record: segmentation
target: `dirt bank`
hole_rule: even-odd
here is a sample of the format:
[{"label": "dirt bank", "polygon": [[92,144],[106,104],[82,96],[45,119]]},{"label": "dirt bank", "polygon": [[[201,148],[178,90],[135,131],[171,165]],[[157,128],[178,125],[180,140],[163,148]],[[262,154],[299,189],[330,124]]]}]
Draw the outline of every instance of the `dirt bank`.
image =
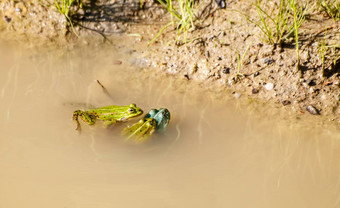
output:
[{"label": "dirt bank", "polygon": [[[265,43],[265,37],[257,26],[248,21],[244,16],[232,10],[239,10],[255,18],[257,14],[253,4],[246,2],[233,2],[228,5],[227,10],[217,9],[217,5],[213,4],[212,13],[201,24],[201,28],[190,33],[190,38],[195,40],[185,45],[177,46],[164,44],[172,39],[174,35],[167,34],[156,45],[163,45],[154,52],[158,55],[152,59],[162,71],[173,74],[179,74],[189,80],[198,80],[208,84],[212,82],[218,82],[222,86],[232,91],[236,97],[240,95],[267,101],[269,100],[278,103],[283,106],[289,106],[296,111],[306,112],[307,106],[313,106],[321,115],[339,115],[339,101],[340,97],[339,84],[340,61],[339,63],[340,52],[339,48],[327,52],[325,64],[325,75],[322,77],[322,63],[319,50],[320,42],[326,39],[328,45],[340,44],[340,24],[325,16],[321,13],[311,13],[312,19],[306,19],[300,30],[300,62],[299,69],[297,69],[297,58],[293,36],[282,46]],[[238,66],[237,53],[242,56],[248,46],[249,47],[239,72],[242,76],[238,76]]]},{"label": "dirt bank", "polygon": [[[228,1],[226,9],[220,9],[215,2],[204,2],[201,6],[200,20],[197,24],[195,29],[188,33],[189,44],[175,45],[174,40],[176,35],[175,30],[167,30],[150,46],[146,45],[169,20],[169,15],[160,5],[150,1],[145,1],[142,8],[139,1],[132,0],[123,2],[116,1],[85,1],[82,8],[73,8],[72,16],[77,33],[82,41],[91,36],[99,36],[108,41],[113,35],[128,35],[138,44],[144,45],[146,49],[144,55],[148,60],[149,66],[154,67],[159,71],[175,75],[182,79],[200,82],[207,86],[217,82],[217,91],[226,90],[225,93],[232,93],[236,98],[245,97],[273,103],[300,113],[308,112],[329,116],[332,120],[339,121],[340,80],[339,76],[340,68],[340,51],[339,47],[328,48],[324,53],[324,62],[320,50],[322,43],[328,46],[340,44],[340,23],[329,17],[323,12],[316,9],[310,10],[305,14],[305,20],[299,30],[300,62],[298,63],[295,48],[294,36],[289,36],[282,44],[270,44],[265,41],[266,37],[255,24],[250,21],[241,13],[245,13],[255,21],[260,19],[252,1]],[[26,35],[47,37],[51,39],[66,35],[68,39],[77,40],[66,21],[50,1],[8,1],[1,2],[2,28]],[[238,54],[245,55],[242,62],[238,61]]]}]

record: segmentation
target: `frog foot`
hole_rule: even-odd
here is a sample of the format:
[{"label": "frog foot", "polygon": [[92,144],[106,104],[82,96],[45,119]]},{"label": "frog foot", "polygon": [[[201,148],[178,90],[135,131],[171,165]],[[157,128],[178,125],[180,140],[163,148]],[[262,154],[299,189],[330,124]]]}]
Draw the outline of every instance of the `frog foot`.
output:
[{"label": "frog foot", "polygon": [[73,119],[77,124],[76,130],[80,131],[81,128],[80,125],[78,118],[79,117],[86,123],[90,125],[91,125],[95,124],[96,120],[96,117],[85,112],[80,110],[75,110],[77,111],[74,111],[73,115]]}]

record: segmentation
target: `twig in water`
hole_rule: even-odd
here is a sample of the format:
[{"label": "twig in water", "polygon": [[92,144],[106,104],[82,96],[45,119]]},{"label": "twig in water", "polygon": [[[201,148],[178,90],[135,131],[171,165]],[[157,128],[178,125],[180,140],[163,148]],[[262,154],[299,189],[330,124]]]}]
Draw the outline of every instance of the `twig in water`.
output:
[{"label": "twig in water", "polygon": [[113,100],[113,97],[102,84],[99,80],[96,80],[97,82],[101,87],[104,93],[105,94],[110,98]]}]

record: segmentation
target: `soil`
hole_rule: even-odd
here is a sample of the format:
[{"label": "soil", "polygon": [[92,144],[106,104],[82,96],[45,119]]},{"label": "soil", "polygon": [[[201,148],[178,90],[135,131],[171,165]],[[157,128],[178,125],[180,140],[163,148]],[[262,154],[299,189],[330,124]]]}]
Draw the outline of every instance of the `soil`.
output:
[{"label": "soil", "polygon": [[[198,82],[207,87],[213,86],[217,92],[223,90],[227,93],[232,93],[235,98],[244,97],[277,104],[285,108],[289,108],[298,113],[308,112],[315,115],[324,115],[335,121],[340,122],[339,114],[340,90],[340,48],[333,48],[328,50],[322,64],[319,47],[321,42],[326,40],[326,45],[338,45],[340,41],[340,22],[332,19],[320,11],[314,10],[309,12],[299,31],[300,60],[298,64],[294,37],[290,37],[283,44],[277,45],[267,43],[263,34],[257,26],[249,21],[240,12],[246,13],[255,20],[259,20],[253,1],[226,1],[226,9],[222,9],[213,1],[202,3],[198,14],[200,21],[196,23],[196,28],[188,33],[189,44],[175,44],[176,31],[172,28],[164,31],[160,37],[151,45],[146,45],[169,20],[169,15],[163,7],[153,1],[145,1],[141,8],[140,1],[132,0],[84,1],[83,8],[72,7],[71,14],[79,39],[74,35],[64,16],[59,13],[51,1],[22,1],[5,0],[0,3],[1,20],[2,30],[9,30],[26,37],[43,38],[53,40],[66,37],[67,44],[74,42],[90,44],[93,36],[102,38],[103,42],[109,42],[115,35],[127,36],[137,44],[145,46],[144,56],[149,66],[161,72],[175,75],[182,79]],[[248,46],[249,47],[239,71],[237,53],[242,56]]]}]

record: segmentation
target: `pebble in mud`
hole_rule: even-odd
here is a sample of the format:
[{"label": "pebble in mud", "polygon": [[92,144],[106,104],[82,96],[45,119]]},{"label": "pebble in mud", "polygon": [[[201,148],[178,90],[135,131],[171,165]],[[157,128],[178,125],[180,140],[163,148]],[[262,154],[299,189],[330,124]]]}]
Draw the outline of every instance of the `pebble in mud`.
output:
[{"label": "pebble in mud", "polygon": [[274,84],[272,83],[268,83],[264,86],[265,88],[265,89],[269,91],[273,89],[274,88]]},{"label": "pebble in mud", "polygon": [[265,63],[267,65],[269,65],[273,63],[274,61],[274,59],[270,57],[267,57],[262,60],[264,64]]},{"label": "pebble in mud", "polygon": [[306,108],[307,111],[313,115],[320,115],[320,113],[318,109],[311,105],[308,105]]},{"label": "pebble in mud", "polygon": [[292,103],[288,100],[283,100],[282,103],[284,106],[289,105]]},{"label": "pebble in mud", "polygon": [[235,92],[233,92],[233,96],[236,98],[240,98],[241,97],[241,93]]},{"label": "pebble in mud", "polygon": [[252,94],[256,94],[259,93],[259,90],[255,88],[252,89]]},{"label": "pebble in mud", "polygon": [[116,65],[121,65],[122,63],[122,61],[120,60],[117,60],[113,61],[113,64]]},{"label": "pebble in mud", "polygon": [[11,22],[11,18],[7,16],[4,16],[5,20],[7,23]]},{"label": "pebble in mud", "polygon": [[230,68],[228,67],[224,67],[224,70],[223,68],[222,73],[227,74],[231,73],[230,72]]}]

